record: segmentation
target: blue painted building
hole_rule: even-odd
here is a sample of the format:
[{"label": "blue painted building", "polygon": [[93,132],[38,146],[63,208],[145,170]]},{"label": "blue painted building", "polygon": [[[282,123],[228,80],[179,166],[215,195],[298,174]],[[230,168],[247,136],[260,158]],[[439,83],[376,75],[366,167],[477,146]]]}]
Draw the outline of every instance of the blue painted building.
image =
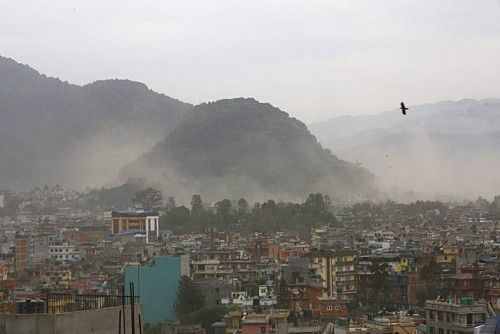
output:
[{"label": "blue painted building", "polygon": [[181,258],[178,256],[158,256],[154,258],[154,263],[150,266],[128,266],[124,269],[126,293],[129,294],[129,290],[130,282],[133,282],[135,287],[135,295],[140,295],[140,302],[143,306],[143,316],[145,324],[155,325],[165,321],[178,320],[174,310],[174,305],[178,284],[181,277]]}]

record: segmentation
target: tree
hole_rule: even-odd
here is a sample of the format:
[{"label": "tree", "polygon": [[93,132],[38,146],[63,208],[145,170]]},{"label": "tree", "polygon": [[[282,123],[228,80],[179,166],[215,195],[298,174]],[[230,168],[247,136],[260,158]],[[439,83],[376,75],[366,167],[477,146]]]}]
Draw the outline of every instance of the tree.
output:
[{"label": "tree", "polygon": [[362,302],[364,299],[362,295],[358,294],[356,294],[352,300],[351,299],[349,303],[347,306],[349,317],[353,318],[357,320],[362,316],[363,312],[363,306]]},{"label": "tree", "polygon": [[144,190],[136,192],[133,199],[133,204],[138,204],[144,209],[155,209],[160,208],[163,204],[163,197],[161,191],[155,189],[151,187],[149,187]]},{"label": "tree", "polygon": [[320,193],[311,193],[308,197],[305,202],[302,206],[303,212],[307,213],[312,217],[313,221],[312,223],[334,224],[337,222],[335,217],[330,211],[332,204],[331,200],[328,196],[324,196]]},{"label": "tree", "polygon": [[386,263],[373,262],[370,267],[371,274],[371,278],[369,286],[371,290],[372,295],[372,299],[375,303],[377,312],[379,311],[381,304],[387,303],[389,296],[390,290],[391,292],[390,286],[388,268],[388,264]]},{"label": "tree", "polygon": [[198,218],[200,217],[204,210],[203,201],[202,203],[201,195],[195,194],[192,196],[191,203],[191,215]]},{"label": "tree", "polygon": [[228,312],[227,308],[223,306],[219,306],[205,307],[185,315],[181,319],[181,324],[186,325],[193,325],[200,324],[203,329],[208,333],[211,325],[215,322],[222,321],[223,318]]},{"label": "tree", "polygon": [[498,196],[495,196],[493,201],[490,203],[489,210],[496,218],[500,218],[500,195],[496,195]]},{"label": "tree", "polygon": [[227,199],[225,199],[215,204],[216,208],[216,214],[222,216],[228,216],[230,213],[232,206],[231,201]]},{"label": "tree", "polygon": [[280,280],[277,295],[277,299],[278,307],[281,308],[289,308],[290,304],[290,293],[288,284],[285,278],[285,277],[282,276]]},{"label": "tree", "polygon": [[249,209],[249,205],[247,201],[243,198],[241,198],[238,200],[237,207],[238,213],[243,214],[247,213]]},{"label": "tree", "polygon": [[224,227],[228,226],[231,212],[232,205],[230,200],[226,199],[223,200],[215,204],[216,208],[216,214]]},{"label": "tree", "polygon": [[190,313],[201,309],[205,306],[204,297],[196,284],[192,280],[190,277],[184,275],[180,279],[175,302],[174,306],[176,314],[181,318],[186,315]]},{"label": "tree", "polygon": [[428,283],[433,282],[439,281],[440,278],[443,270],[441,265],[434,260],[432,260],[420,269],[420,274],[419,274],[421,279]]},{"label": "tree", "polygon": [[327,211],[327,209],[325,201],[323,195],[320,193],[311,193],[306,200],[303,206],[306,211],[312,214],[314,218],[317,218],[322,214]]},{"label": "tree", "polygon": [[168,211],[160,217],[160,224],[162,228],[166,228],[170,229],[179,228],[179,232],[187,233],[192,223],[192,218],[190,212],[188,208],[184,206],[180,206]]},{"label": "tree", "polygon": [[175,200],[173,196],[169,196],[167,200],[166,207],[167,210],[170,211],[174,210],[176,208],[176,204]]},{"label": "tree", "polygon": [[425,282],[425,287],[421,290],[417,292],[416,299],[417,305],[424,306],[426,300],[433,299],[440,295],[441,289],[440,284],[442,272],[442,266],[434,260],[432,260],[421,268],[419,275],[421,279]]},{"label": "tree", "polygon": [[161,334],[161,328],[159,324],[157,325],[152,326],[148,324],[145,324],[144,329],[144,334]]}]

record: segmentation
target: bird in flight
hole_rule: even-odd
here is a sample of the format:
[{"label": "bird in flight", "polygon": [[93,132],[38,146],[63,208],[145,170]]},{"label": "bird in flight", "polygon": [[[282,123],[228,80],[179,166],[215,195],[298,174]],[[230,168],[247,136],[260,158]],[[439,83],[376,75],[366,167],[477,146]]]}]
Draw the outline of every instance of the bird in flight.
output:
[{"label": "bird in flight", "polygon": [[406,111],[409,109],[406,107],[405,108],[404,102],[401,102],[400,107],[401,110],[403,115],[406,115]]}]

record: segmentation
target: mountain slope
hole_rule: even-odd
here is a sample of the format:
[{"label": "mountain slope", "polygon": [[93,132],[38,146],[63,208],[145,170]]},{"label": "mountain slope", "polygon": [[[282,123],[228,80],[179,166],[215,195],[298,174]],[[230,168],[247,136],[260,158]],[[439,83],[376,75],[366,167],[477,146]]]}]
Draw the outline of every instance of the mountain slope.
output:
[{"label": "mountain slope", "polygon": [[319,191],[328,194],[347,196],[369,191],[371,176],[367,171],[354,164],[339,159],[328,150],[323,149],[304,124],[269,104],[260,103],[252,99],[238,98],[197,105],[169,135],[149,152],[124,169],[122,173],[123,177],[147,177],[156,183],[161,182],[166,185],[168,193],[183,193],[187,196],[193,193],[199,193],[210,198],[231,197],[270,198],[274,197],[301,198],[311,192]]},{"label": "mountain slope", "polygon": [[311,125],[311,129],[326,146],[335,148],[334,152],[344,159],[359,161],[377,175],[379,181],[387,187],[397,187],[401,190],[413,190],[425,196],[448,194],[464,197],[491,196],[497,193],[500,186],[500,171],[493,166],[500,165],[500,100],[496,99],[475,100],[466,99],[459,101],[449,101],[417,106],[411,106],[407,117],[402,116],[397,110],[377,115],[350,117],[348,124],[345,118],[334,119],[324,123]]},{"label": "mountain slope", "polygon": [[28,66],[19,64],[10,59],[0,57],[0,156],[0,187],[21,187],[46,183],[60,183],[73,186],[86,185],[99,185],[113,180],[121,167],[167,134],[169,130],[176,126],[182,117],[192,106],[150,90],[143,84],[126,80],[109,80],[99,81],[82,87],[69,84],[58,79],[46,77]]}]

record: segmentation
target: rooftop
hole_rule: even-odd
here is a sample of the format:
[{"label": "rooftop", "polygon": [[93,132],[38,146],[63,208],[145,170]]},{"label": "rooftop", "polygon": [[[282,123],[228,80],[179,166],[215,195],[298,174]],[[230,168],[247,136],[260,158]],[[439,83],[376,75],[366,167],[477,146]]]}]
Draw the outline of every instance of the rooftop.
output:
[{"label": "rooftop", "polygon": [[154,216],[158,216],[158,212],[157,211],[149,210],[125,210],[121,211],[112,211],[111,214],[112,217],[141,217]]}]

